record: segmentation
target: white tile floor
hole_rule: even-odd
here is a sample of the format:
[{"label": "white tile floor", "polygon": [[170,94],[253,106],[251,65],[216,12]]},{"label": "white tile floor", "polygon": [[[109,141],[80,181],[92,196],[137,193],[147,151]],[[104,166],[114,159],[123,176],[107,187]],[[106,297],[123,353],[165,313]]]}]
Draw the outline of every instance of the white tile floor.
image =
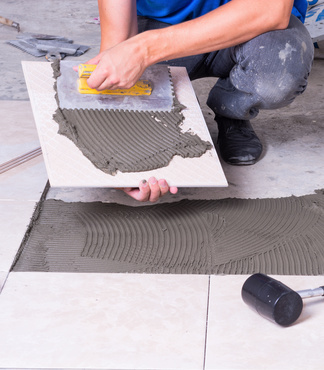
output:
[{"label": "white tile floor", "polygon": [[[319,327],[324,321],[323,310],[324,302],[323,297],[304,299],[304,307],[300,317],[292,326],[285,328],[275,324],[257,314],[246,305],[242,303],[239,293],[247,276],[211,276],[209,311],[206,357],[206,370],[217,369],[306,369],[323,369],[323,356],[322,352],[324,335]],[[324,280],[322,276],[311,277],[299,276],[276,276],[275,278],[295,290],[315,288],[322,285]]]},{"label": "white tile floor", "polygon": [[[247,276],[212,276],[209,284],[209,276],[113,274],[18,273],[10,274],[1,295],[0,304],[0,368],[11,369],[17,368],[32,369],[56,368],[61,369],[272,369],[286,369],[288,364],[290,369],[322,369],[322,346],[324,335],[320,328],[323,323],[323,298],[313,298],[305,301],[303,311],[297,322],[289,328],[283,328],[259,316],[241,301],[240,290]],[[295,290],[316,287],[323,283],[323,277],[280,276],[276,277]]]},{"label": "white tile floor", "polygon": [[[31,106],[29,101],[12,101],[0,100],[0,111],[1,115],[0,128],[1,132],[0,141],[0,164],[4,163],[37,148],[40,146],[35,124],[32,113]],[[20,166],[2,174],[1,173],[0,201],[10,201],[14,200],[19,201],[38,201],[47,181],[47,175],[42,156],[39,156],[25,163]]]},{"label": "white tile floor", "polygon": [[79,369],[203,369],[208,287],[208,276],[179,276],[175,279],[172,275],[81,274],[17,273],[11,273],[1,296],[0,305],[0,367],[36,368],[40,369],[49,367]]}]

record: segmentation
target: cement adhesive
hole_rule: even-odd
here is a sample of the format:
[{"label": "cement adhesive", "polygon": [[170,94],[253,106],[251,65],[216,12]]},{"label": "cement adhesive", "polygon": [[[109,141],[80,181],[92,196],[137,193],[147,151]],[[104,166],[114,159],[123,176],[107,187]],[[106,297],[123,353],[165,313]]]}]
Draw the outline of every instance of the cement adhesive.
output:
[{"label": "cement adhesive", "polygon": [[175,154],[186,158],[199,157],[212,147],[211,144],[188,132],[182,133],[179,126],[183,118],[179,112],[144,112],[113,110],[106,110],[58,109],[54,117],[59,124],[59,133],[71,139],[88,159],[98,168],[104,172],[113,175],[118,171],[123,172],[136,172],[147,171],[167,166]]},{"label": "cement adhesive", "polygon": [[270,274],[312,275],[324,274],[324,190],[312,195],[274,199],[235,199],[191,201],[187,200],[150,206],[131,207],[122,205],[96,202],[88,203],[69,203],[50,199],[41,202],[35,212],[30,228],[18,254],[12,271],[87,272],[175,273],[184,274],[251,274],[255,272]]},{"label": "cement adhesive", "polygon": [[[167,166],[175,154],[186,158],[199,157],[213,147],[210,143],[189,132],[182,132],[180,126],[184,118],[181,112],[182,107],[174,98],[174,106],[170,112],[102,109],[69,109],[61,108],[57,93],[56,96],[58,108],[53,118],[59,125],[59,133],[69,138],[94,165],[101,170],[111,175],[115,175],[117,171],[124,172],[136,172],[147,171]],[[60,66],[58,61],[52,64],[55,80],[60,74]],[[58,88],[55,82],[54,89]]]}]

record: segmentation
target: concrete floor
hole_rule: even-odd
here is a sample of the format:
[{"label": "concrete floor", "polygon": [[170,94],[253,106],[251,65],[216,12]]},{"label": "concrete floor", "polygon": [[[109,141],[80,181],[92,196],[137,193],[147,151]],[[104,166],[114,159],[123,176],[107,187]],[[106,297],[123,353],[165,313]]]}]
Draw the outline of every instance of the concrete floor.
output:
[{"label": "concrete floor", "polygon": [[[48,176],[41,156],[15,169],[0,175],[0,309],[0,368],[11,369],[17,368],[40,369],[48,368],[97,369],[285,369],[290,362],[290,368],[299,369],[306,368],[321,369],[324,357],[320,346],[324,339],[318,328],[324,321],[320,301],[307,305],[299,325],[283,330],[256,316],[242,305],[239,290],[247,276],[155,276],[88,274],[10,273],[10,267],[21,241],[34,208],[46,184]],[[266,148],[261,159],[255,166],[235,167],[223,163],[223,168],[229,183],[229,188],[182,188],[178,195],[167,195],[162,201],[173,201],[182,199],[261,198],[278,198],[292,195],[301,196],[324,188],[323,140],[324,134],[323,112],[324,96],[324,61],[321,54],[317,52],[307,91],[288,107],[275,111],[262,111],[253,125]],[[0,92],[1,134],[0,141],[0,164],[37,147],[39,143],[21,66],[21,60],[40,60],[5,43],[16,38],[17,32],[14,28],[0,25],[0,67],[3,72]],[[89,45],[91,49],[83,56],[72,59],[85,60],[97,54],[100,42],[99,25],[86,23],[98,15],[95,1],[24,0],[12,1],[2,1],[1,15],[20,23],[22,32],[32,32],[65,36],[77,43]],[[114,189],[71,189],[51,188],[47,197],[71,201],[115,201],[132,205],[136,203]],[[193,83],[211,134],[217,135],[211,111],[205,105],[208,92],[216,79],[208,78]],[[324,285],[320,277],[287,277],[277,277],[296,290]]]}]

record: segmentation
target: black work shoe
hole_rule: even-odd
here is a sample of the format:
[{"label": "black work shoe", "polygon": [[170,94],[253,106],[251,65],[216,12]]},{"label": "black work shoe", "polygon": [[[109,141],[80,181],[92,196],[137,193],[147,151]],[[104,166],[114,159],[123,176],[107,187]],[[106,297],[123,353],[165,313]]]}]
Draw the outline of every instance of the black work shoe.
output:
[{"label": "black work shoe", "polygon": [[220,154],[224,161],[233,165],[253,165],[258,159],[262,152],[262,145],[259,139],[255,133],[249,121],[243,120],[236,120],[216,115],[215,119],[218,125],[219,134],[217,143],[218,143]]}]

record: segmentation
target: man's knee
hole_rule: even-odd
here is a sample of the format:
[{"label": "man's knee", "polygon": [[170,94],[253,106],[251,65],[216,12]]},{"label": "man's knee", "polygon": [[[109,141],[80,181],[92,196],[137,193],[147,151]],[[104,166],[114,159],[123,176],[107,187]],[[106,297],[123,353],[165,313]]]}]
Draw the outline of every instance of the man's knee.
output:
[{"label": "man's knee", "polygon": [[290,26],[287,30],[270,32],[262,35],[238,47],[237,58],[237,63],[231,72],[230,77],[233,84],[237,89],[256,95],[255,99],[259,100],[260,108],[275,108],[284,106],[292,102],[296,96],[300,94],[305,90],[313,59],[314,47],[307,31],[300,21],[293,18]]},{"label": "man's knee", "polygon": [[254,90],[255,98],[259,103],[259,108],[268,109],[273,109],[283,107],[293,102],[296,97],[304,92],[307,86],[307,81],[309,72],[294,73],[283,70],[281,73],[265,72],[264,71],[257,74],[254,80],[252,89]]}]

